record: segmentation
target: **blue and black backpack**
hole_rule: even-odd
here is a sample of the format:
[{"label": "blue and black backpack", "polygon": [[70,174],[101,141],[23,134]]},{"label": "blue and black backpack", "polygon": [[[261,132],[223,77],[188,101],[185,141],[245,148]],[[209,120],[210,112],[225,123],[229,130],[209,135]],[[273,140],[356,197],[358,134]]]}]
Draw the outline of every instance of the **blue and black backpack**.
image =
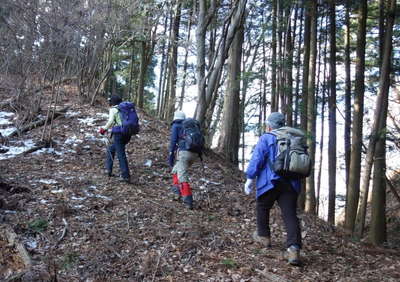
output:
[{"label": "blue and black backpack", "polygon": [[192,118],[188,118],[182,121],[182,135],[181,137],[184,141],[185,145],[185,149],[189,151],[194,152],[201,154],[204,148],[204,144],[205,142],[204,137],[201,131],[201,127],[199,122],[196,120]]},{"label": "blue and black backpack", "polygon": [[138,134],[140,129],[139,124],[139,119],[136,112],[134,103],[130,102],[121,102],[118,106],[118,108],[122,124],[121,126],[114,126],[112,129],[112,133],[120,133],[125,136],[129,137],[133,135]]}]

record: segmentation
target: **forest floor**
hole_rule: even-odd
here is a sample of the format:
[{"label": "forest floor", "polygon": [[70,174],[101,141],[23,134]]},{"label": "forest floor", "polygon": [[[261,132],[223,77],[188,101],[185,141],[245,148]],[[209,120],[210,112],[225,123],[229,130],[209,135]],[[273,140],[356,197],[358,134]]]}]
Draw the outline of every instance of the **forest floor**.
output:
[{"label": "forest floor", "polygon": [[[279,209],[275,207],[271,216],[272,237],[273,247],[266,249],[252,241],[251,235],[255,228],[255,196],[246,196],[242,191],[244,179],[240,171],[224,163],[223,159],[211,151],[205,152],[204,169],[199,161],[191,169],[195,206],[193,210],[186,209],[182,203],[173,199],[170,194],[171,176],[167,163],[168,125],[141,112],[141,132],[129,143],[127,151],[133,184],[120,183],[115,177],[108,178],[103,172],[106,138],[97,134],[98,128],[105,123],[108,110],[106,104],[89,107],[70,95],[64,95],[61,100],[62,107],[69,106],[67,114],[55,120],[53,130],[53,147],[26,154],[21,153],[0,161],[0,281],[400,281],[400,244],[380,248],[351,240],[338,228],[333,228],[324,222],[306,214],[300,214],[303,242],[301,267],[289,266],[282,257],[285,236]],[[43,128],[38,127],[18,137],[10,138],[5,148],[31,140],[40,140]]]}]

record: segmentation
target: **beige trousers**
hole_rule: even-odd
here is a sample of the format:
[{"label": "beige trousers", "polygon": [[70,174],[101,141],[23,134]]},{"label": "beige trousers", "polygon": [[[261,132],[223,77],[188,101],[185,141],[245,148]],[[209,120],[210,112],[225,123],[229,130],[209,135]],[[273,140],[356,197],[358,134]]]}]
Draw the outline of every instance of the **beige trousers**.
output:
[{"label": "beige trousers", "polygon": [[176,173],[178,175],[178,179],[180,183],[185,182],[189,182],[189,178],[188,171],[189,167],[199,158],[197,153],[195,153],[188,151],[178,151],[177,154],[177,160],[172,170],[172,173]]}]

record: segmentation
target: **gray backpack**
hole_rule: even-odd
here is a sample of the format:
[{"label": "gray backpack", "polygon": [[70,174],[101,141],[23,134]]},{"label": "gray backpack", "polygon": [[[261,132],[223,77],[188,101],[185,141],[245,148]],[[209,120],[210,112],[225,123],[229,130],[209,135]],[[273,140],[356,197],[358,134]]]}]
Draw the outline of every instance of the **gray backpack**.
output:
[{"label": "gray backpack", "polygon": [[270,134],[276,136],[277,142],[277,154],[274,162],[273,163],[268,159],[269,164],[272,170],[277,174],[288,179],[302,179],[308,177],[311,171],[312,163],[311,159],[307,151],[306,138],[304,133],[299,129],[288,127],[280,127],[282,128],[271,130]]}]

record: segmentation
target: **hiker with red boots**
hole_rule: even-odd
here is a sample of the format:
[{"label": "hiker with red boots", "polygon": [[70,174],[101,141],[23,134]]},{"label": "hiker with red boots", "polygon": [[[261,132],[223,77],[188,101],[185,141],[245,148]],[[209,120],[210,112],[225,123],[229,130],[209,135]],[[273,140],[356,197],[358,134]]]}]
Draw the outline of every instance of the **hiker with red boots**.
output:
[{"label": "hiker with red boots", "polygon": [[178,198],[182,197],[184,203],[189,209],[193,209],[193,199],[192,190],[189,181],[188,168],[200,157],[201,160],[201,151],[204,144],[204,139],[200,130],[200,124],[195,120],[190,118],[186,119],[185,113],[178,111],[174,115],[171,129],[168,162],[172,170],[173,183],[172,190],[173,194]]},{"label": "hiker with red boots", "polygon": [[122,99],[116,95],[112,95],[108,100],[110,105],[108,121],[105,126],[99,129],[99,134],[104,135],[111,127],[111,137],[114,141],[107,148],[105,165],[106,169],[106,173],[109,177],[113,176],[112,171],[115,154],[117,154],[121,173],[120,180],[127,183],[130,183],[130,174],[127,157],[126,156],[126,146],[130,140],[132,135],[138,133],[139,129],[139,123],[134,104],[130,102],[122,102]]},{"label": "hiker with red boots", "polygon": [[[297,201],[300,190],[300,179],[307,176],[302,175],[298,178],[293,178],[292,175],[286,176],[278,175],[277,165],[275,160],[279,160],[279,150],[278,146],[279,134],[276,132],[283,131],[287,138],[282,140],[287,140],[295,135],[304,139],[304,135],[301,130],[289,127],[285,127],[285,120],[284,115],[278,112],[272,112],[267,120],[267,133],[261,136],[254,150],[246,172],[247,180],[245,184],[244,191],[248,196],[255,185],[256,189],[256,220],[257,230],[253,234],[253,239],[264,246],[271,247],[271,233],[269,225],[270,211],[276,201],[280,207],[287,234],[285,255],[291,265],[300,265],[299,253],[302,246],[299,220],[297,216]],[[308,162],[299,165],[303,170],[305,175],[309,174],[310,164],[305,152],[302,157]]]}]

